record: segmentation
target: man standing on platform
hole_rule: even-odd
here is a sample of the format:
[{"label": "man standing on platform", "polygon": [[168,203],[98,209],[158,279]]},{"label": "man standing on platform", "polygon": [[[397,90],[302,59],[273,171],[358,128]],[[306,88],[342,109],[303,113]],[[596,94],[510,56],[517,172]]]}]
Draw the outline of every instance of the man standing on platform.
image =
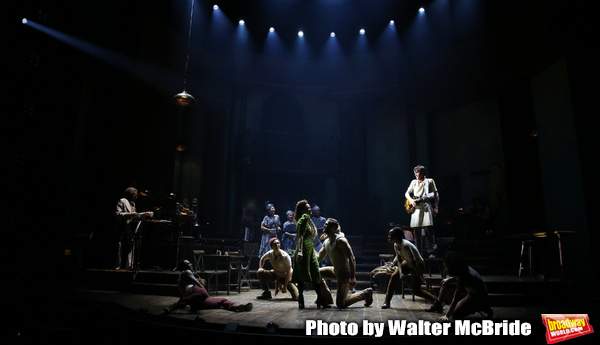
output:
[{"label": "man standing on platform", "polygon": [[135,229],[134,227],[135,221],[142,221],[147,217],[152,216],[152,212],[146,212],[138,213],[136,210],[136,206],[135,202],[138,196],[138,192],[136,188],[130,187],[125,190],[125,196],[118,201],[116,206],[117,228],[116,226],[117,238],[117,246],[116,269],[118,270],[122,268],[126,269],[130,269],[132,265],[132,247],[133,237],[135,234]]},{"label": "man standing on platform", "polygon": [[[322,279],[337,280],[336,306],[339,308],[345,308],[361,300],[365,300],[364,306],[370,306],[373,301],[373,290],[368,288],[360,292],[349,294],[350,289],[356,287],[356,264],[354,255],[351,246],[343,234],[339,231],[340,225],[336,219],[328,218],[324,225],[324,232],[327,236],[319,253],[318,257],[319,261],[323,260],[327,254],[329,257],[333,266],[320,267],[320,272]],[[332,293],[328,291],[324,294],[328,300]]]},{"label": "man standing on platform", "polygon": [[[291,282],[292,270],[292,259],[286,251],[281,250],[281,242],[276,236],[269,241],[269,244],[272,249],[267,252],[261,257],[257,274],[263,293],[257,299],[269,300],[273,297],[269,289],[268,282],[275,282],[276,295],[281,286],[282,293],[286,293],[288,288],[293,300],[298,300],[298,288]],[[263,267],[267,260],[271,262],[272,270],[265,270]]]},{"label": "man standing on platform", "polygon": [[434,254],[437,247],[434,240],[433,227],[433,217],[439,213],[439,193],[434,180],[425,176],[425,167],[421,165],[417,165],[414,170],[415,179],[411,181],[409,186],[405,193],[405,197],[410,205],[410,211],[411,215],[410,226],[413,230],[413,236],[422,255],[426,258],[435,258]]}]

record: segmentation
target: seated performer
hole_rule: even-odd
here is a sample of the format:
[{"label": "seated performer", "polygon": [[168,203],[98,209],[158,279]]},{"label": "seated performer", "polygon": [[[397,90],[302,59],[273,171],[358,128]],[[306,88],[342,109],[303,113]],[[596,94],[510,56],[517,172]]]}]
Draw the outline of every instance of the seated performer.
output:
[{"label": "seated performer", "polygon": [[210,309],[216,309],[221,308],[232,311],[251,311],[253,306],[252,303],[236,303],[224,298],[212,298],[193,272],[193,266],[189,260],[183,260],[177,265],[180,272],[177,284],[178,289],[181,296],[180,300],[173,304],[163,309],[166,314],[189,305],[191,310]]},{"label": "seated performer", "polygon": [[398,282],[402,275],[411,274],[411,288],[415,295],[425,298],[426,300],[435,301],[436,297],[422,288],[424,280],[422,272],[425,267],[423,259],[415,245],[405,239],[403,230],[399,227],[395,227],[389,231],[388,239],[390,243],[394,243],[394,248],[396,256],[391,265],[399,265],[391,276],[388,286],[384,304],[382,306],[383,310],[391,307],[391,301]]},{"label": "seated performer", "polygon": [[[365,300],[364,306],[370,306],[373,301],[373,290],[368,288],[360,292],[353,293],[349,295],[349,289],[356,287],[356,264],[354,255],[351,247],[348,241],[339,230],[340,226],[338,221],[332,218],[328,218],[324,225],[324,231],[327,236],[319,253],[318,258],[320,262],[327,254],[333,266],[320,267],[320,274],[323,279],[337,280],[336,306],[339,308],[345,308],[361,300]],[[331,294],[327,288],[327,294]]]},{"label": "seated performer", "polygon": [[[275,294],[276,296],[281,286],[282,293],[286,293],[288,288],[293,300],[298,300],[298,290],[296,286],[290,282],[292,274],[292,263],[291,258],[288,253],[280,249],[281,244],[278,238],[272,238],[269,242],[271,250],[267,252],[261,257],[257,274],[263,293],[256,299],[263,299],[267,300],[272,298],[272,297],[268,284],[269,281],[275,282]],[[269,260],[273,269],[269,270],[263,269],[264,265],[267,260]]]},{"label": "seated performer", "polygon": [[487,318],[493,317],[493,311],[489,305],[487,289],[484,282],[479,273],[465,263],[461,255],[455,252],[448,252],[443,259],[443,264],[445,269],[451,277],[443,280],[441,286],[438,298],[434,304],[428,311],[433,312],[443,312],[443,301],[447,300],[451,292],[454,291],[452,301],[446,314],[438,319],[444,321],[451,319],[461,319],[471,314],[478,312],[486,313]]}]

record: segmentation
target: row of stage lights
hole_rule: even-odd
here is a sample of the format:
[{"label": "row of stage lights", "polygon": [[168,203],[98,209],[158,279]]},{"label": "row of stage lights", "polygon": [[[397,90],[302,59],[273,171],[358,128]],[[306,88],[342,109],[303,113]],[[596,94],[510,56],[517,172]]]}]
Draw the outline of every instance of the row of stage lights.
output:
[{"label": "row of stage lights", "polygon": [[[196,102],[193,96],[186,92],[185,88],[187,75],[187,66],[188,62],[186,61],[185,69],[184,86],[183,91],[177,94],[173,97],[177,105],[182,106],[188,106]],[[188,51],[187,60],[189,60],[189,40],[191,39],[191,35],[193,7],[193,0],[192,0],[192,4],[190,16],[190,26],[188,36]],[[359,31],[360,36],[366,34],[365,28],[361,28]],[[29,22],[27,18],[23,18],[21,22],[28,26]],[[242,19],[237,23],[241,26],[245,26],[245,21]],[[420,7],[419,12],[421,14],[425,14],[425,9]],[[219,10],[219,5],[214,5],[212,10]],[[304,37],[303,31],[299,31],[298,34],[299,37]],[[269,32],[275,32],[275,28],[270,26]],[[330,34],[331,38],[336,36],[335,32],[331,32]],[[392,19],[389,23],[390,27],[395,24]]]},{"label": "row of stage lights", "polygon": [[[240,26],[244,26],[246,22],[242,19],[240,19],[238,23]],[[360,36],[361,35],[365,35],[366,33],[365,29],[361,28],[359,31]],[[422,7],[418,9],[420,14],[424,14],[426,10]],[[300,30],[299,32],[298,30],[298,37],[304,37],[304,32]],[[276,31],[274,27],[270,27],[268,31],[272,33]],[[219,10],[219,6],[214,4],[213,9],[214,11]],[[389,25],[393,26],[395,24],[394,20],[390,20]],[[331,32],[330,35],[332,38],[336,36],[335,32]]]}]

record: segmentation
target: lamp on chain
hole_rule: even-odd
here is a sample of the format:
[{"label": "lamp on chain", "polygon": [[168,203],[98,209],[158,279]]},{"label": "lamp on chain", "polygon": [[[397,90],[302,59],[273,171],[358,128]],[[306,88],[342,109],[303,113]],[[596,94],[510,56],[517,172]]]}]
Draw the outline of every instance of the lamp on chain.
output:
[{"label": "lamp on chain", "polygon": [[175,95],[173,98],[177,105],[182,106],[189,106],[195,103],[195,98],[190,94],[186,92],[187,80],[188,67],[190,56],[190,46],[192,26],[193,19],[194,5],[195,0],[191,0],[190,21],[188,35],[187,49],[184,76],[184,87],[183,91]]}]

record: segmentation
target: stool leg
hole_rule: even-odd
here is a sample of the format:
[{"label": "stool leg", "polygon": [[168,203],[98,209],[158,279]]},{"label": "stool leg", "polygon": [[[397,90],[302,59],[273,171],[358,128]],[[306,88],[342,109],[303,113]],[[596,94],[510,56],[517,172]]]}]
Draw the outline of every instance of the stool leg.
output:
[{"label": "stool leg", "polygon": [[214,276],[215,286],[214,285],[215,291],[215,295],[218,295],[218,275],[216,274],[214,275],[212,276]]},{"label": "stool leg", "polygon": [[404,300],[405,296],[404,280],[404,278],[399,279],[401,280],[401,287],[402,297]]},{"label": "stool leg", "polygon": [[533,270],[532,253],[532,245],[530,245],[528,249],[529,270],[529,274],[532,275],[533,275]]},{"label": "stool leg", "polygon": [[519,272],[518,276],[521,277],[521,275],[523,267],[523,258],[525,243],[526,242],[522,241],[522,245],[520,259],[520,263]]}]

